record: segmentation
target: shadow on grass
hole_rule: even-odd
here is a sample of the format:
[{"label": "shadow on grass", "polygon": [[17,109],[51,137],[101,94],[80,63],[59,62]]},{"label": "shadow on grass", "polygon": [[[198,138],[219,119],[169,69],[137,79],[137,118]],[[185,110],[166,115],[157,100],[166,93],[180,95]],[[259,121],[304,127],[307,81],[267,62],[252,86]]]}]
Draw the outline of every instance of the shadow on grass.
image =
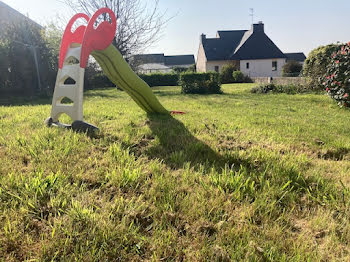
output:
[{"label": "shadow on grass", "polygon": [[[169,168],[176,169],[183,168],[186,163],[189,163],[191,167],[200,172],[210,172],[213,168],[216,172],[221,173],[225,167],[235,171],[243,168],[246,172],[246,178],[254,182],[254,186],[255,190],[259,190],[267,180],[278,187],[287,183],[291,186],[290,190],[301,195],[306,193],[311,189],[310,195],[317,201],[321,202],[327,199],[331,199],[331,195],[335,193],[334,188],[325,180],[320,181],[319,177],[306,177],[302,176],[299,170],[292,167],[286,167],[277,163],[275,159],[268,160],[266,159],[261,159],[257,162],[255,158],[242,158],[237,154],[230,154],[222,155],[215,151],[207,144],[193,136],[181,122],[170,116],[149,115],[148,125],[152,131],[152,134],[159,139],[159,143],[155,143],[155,145],[147,149],[144,153],[150,158],[157,158],[162,160]],[[277,177],[272,174],[279,174]]]},{"label": "shadow on grass", "polygon": [[[116,91],[124,92],[123,90],[116,87],[108,87],[106,88],[87,89],[84,92],[84,97],[91,97],[110,98],[119,98],[119,92],[113,92]],[[109,91],[113,91],[112,93],[108,93]]]},{"label": "shadow on grass", "polygon": [[[1,94],[0,92],[0,106],[27,106],[34,105],[32,106],[41,105],[48,105],[52,104],[52,99],[53,95],[44,96],[32,95],[26,95],[25,93],[21,94]],[[114,88],[101,88],[96,90],[91,89],[84,91],[84,98],[96,97],[107,98],[119,98],[119,96],[115,94],[109,94],[105,92]]]},{"label": "shadow on grass", "polygon": [[167,91],[163,90],[152,90],[155,95],[157,96],[161,96],[161,97],[165,96],[169,97],[167,96],[177,96],[184,95],[181,92],[172,90]]},{"label": "shadow on grass", "polygon": [[164,161],[166,165],[173,169],[182,168],[188,161],[192,167],[198,167],[201,165],[207,168],[214,168],[219,171],[221,170],[227,165],[231,167],[234,166],[239,168],[242,165],[250,169],[251,163],[245,160],[221,155],[204,142],[194,137],[182,123],[171,116],[165,115],[157,115],[149,114],[147,123],[151,130],[153,135],[159,139],[159,143],[147,149],[145,153],[151,158],[158,158]]},{"label": "shadow on grass", "polygon": [[32,106],[41,105],[48,105],[52,103],[52,97],[40,97],[32,96],[34,97],[22,96],[2,96],[4,97],[0,97],[0,106],[29,106],[34,105]]}]

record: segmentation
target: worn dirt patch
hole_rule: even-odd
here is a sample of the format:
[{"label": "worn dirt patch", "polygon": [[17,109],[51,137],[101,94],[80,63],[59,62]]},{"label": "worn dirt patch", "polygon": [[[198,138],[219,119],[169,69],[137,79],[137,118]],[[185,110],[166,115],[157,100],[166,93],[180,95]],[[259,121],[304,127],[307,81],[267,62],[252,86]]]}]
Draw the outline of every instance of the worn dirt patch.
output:
[{"label": "worn dirt patch", "polygon": [[330,160],[336,161],[349,160],[350,158],[350,149],[344,148],[340,148],[338,149],[330,149],[323,151],[318,152],[318,155],[317,155],[319,159]]}]

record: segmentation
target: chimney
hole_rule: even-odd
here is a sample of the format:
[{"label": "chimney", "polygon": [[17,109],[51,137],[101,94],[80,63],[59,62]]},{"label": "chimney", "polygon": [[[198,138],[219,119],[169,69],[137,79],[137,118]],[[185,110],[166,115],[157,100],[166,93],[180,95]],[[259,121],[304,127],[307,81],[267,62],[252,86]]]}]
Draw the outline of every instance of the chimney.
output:
[{"label": "chimney", "polygon": [[259,21],[258,24],[254,24],[252,25],[252,29],[253,33],[260,32],[264,33],[264,25],[262,21]]},{"label": "chimney", "polygon": [[200,43],[202,44],[206,39],[206,35],[205,34],[201,34],[200,39]]}]

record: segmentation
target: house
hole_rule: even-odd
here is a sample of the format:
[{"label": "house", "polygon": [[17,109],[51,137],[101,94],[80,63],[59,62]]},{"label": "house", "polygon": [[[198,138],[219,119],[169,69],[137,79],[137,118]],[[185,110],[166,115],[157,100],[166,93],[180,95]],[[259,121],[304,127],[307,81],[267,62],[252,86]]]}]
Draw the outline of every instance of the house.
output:
[{"label": "house", "polygon": [[203,33],[200,38],[200,43],[196,66],[198,72],[204,72],[213,71],[220,72],[222,67],[227,64],[234,64],[238,70],[251,77],[276,77],[281,76],[283,66],[289,59],[295,59],[302,63],[306,58],[303,53],[293,53],[287,54],[283,53],[265,33],[263,22],[257,24],[253,24],[250,30],[217,31],[216,38],[207,38]]},{"label": "house", "polygon": [[285,53],[286,57],[286,61],[288,62],[289,61],[296,61],[302,64],[304,64],[304,62],[306,59],[306,57],[304,53]]},{"label": "house", "polygon": [[33,26],[39,29],[43,28],[38,24],[24,15],[19,12],[6,4],[2,1],[0,0],[0,25],[1,23],[0,30],[0,39],[3,34],[4,34],[6,29],[6,25],[16,24],[23,23],[28,23]]},{"label": "house", "polygon": [[140,55],[136,55],[131,57],[130,61],[137,69],[138,73],[147,73],[160,72],[164,73],[171,72],[173,68],[177,67],[182,68],[189,68],[190,66],[195,64],[195,60],[194,55],[188,55],[166,56],[163,54],[142,54]]}]

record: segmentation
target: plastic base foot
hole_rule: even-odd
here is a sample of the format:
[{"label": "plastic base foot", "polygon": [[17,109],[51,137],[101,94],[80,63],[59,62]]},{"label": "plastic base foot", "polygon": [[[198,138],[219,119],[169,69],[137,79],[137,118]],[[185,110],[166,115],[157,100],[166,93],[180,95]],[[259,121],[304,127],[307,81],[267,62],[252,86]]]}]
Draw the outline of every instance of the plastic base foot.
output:
[{"label": "plastic base foot", "polygon": [[48,118],[44,121],[44,123],[47,127],[51,127],[53,124],[53,119],[50,117]]},{"label": "plastic base foot", "polygon": [[47,127],[52,127],[52,126],[64,128],[69,129],[71,128],[71,125],[63,124],[59,122],[54,122],[52,118],[50,117],[48,118],[47,118],[44,122]]},{"label": "plastic base foot", "polygon": [[90,135],[96,135],[99,131],[99,129],[95,126],[90,124],[83,121],[80,121],[78,120],[73,122],[71,127],[73,131],[87,133]]},{"label": "plastic base foot", "polygon": [[90,124],[83,121],[79,121],[79,120],[73,122],[72,125],[63,124],[59,122],[53,122],[53,118],[49,117],[44,122],[46,126],[51,127],[53,126],[67,129],[71,129],[76,132],[86,133],[89,135],[97,135],[99,131],[99,129],[95,126]]}]

